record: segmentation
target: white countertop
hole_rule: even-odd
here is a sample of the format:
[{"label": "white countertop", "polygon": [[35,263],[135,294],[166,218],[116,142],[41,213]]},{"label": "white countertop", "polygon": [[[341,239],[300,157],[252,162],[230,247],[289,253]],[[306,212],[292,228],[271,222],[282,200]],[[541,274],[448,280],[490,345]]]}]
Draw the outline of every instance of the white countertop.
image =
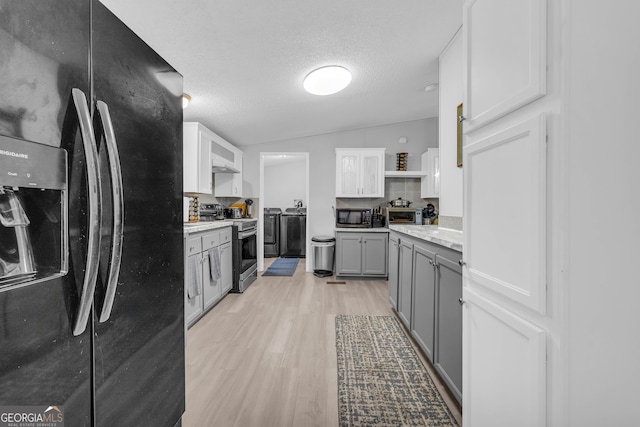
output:
[{"label": "white countertop", "polygon": [[219,220],[217,221],[207,221],[188,223],[184,223],[183,230],[184,228],[184,236],[192,233],[207,231],[226,227],[234,225],[232,220]]},{"label": "white countertop", "polygon": [[390,230],[400,232],[410,236],[431,242],[457,251],[462,252],[463,248],[463,235],[462,231],[444,228],[441,228],[436,225],[400,225],[390,224],[389,226]]},{"label": "white countertop", "polygon": [[356,232],[361,233],[365,232],[388,233],[389,229],[385,227],[368,228],[350,227],[336,227],[333,231],[340,232]]}]

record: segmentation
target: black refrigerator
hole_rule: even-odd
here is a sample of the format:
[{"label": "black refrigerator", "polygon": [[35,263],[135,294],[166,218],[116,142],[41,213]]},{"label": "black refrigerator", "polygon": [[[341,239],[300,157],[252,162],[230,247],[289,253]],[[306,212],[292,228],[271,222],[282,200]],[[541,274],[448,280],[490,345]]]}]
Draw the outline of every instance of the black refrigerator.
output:
[{"label": "black refrigerator", "polygon": [[182,215],[182,77],[97,0],[0,0],[0,414],[4,420],[31,414],[65,426],[178,426],[185,406],[184,369],[184,283]]}]

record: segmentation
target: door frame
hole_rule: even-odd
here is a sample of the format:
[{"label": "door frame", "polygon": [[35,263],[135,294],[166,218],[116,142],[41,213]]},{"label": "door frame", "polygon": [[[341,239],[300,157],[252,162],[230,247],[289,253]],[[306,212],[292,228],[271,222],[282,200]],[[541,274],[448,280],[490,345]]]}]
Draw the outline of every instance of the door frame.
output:
[{"label": "door frame", "polygon": [[[264,202],[264,172],[265,158],[271,157],[290,156],[303,158],[305,162],[306,183],[305,188],[305,199],[307,211],[306,226],[306,260],[311,256],[311,250],[309,228],[310,220],[312,216],[311,204],[309,194],[309,152],[260,152],[259,189],[258,224],[257,247],[258,271],[264,271],[264,209],[266,206]],[[311,263],[306,261],[306,272],[313,272]]]}]

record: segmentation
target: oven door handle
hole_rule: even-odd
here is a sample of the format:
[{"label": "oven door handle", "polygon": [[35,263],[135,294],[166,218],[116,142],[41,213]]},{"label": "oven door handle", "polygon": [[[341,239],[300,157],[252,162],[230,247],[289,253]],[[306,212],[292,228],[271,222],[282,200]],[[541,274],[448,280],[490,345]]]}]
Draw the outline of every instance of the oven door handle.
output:
[{"label": "oven door handle", "polygon": [[88,242],[84,276],[79,306],[73,329],[74,336],[80,335],[85,331],[93,301],[98,271],[101,235],[101,218],[102,214],[101,199],[101,187],[97,148],[89,111],[85,94],[80,89],[74,88],[71,92],[78,120],[85,157],[87,174],[88,210]]},{"label": "oven door handle", "polygon": [[257,235],[257,230],[258,229],[255,228],[239,233],[239,239],[243,239],[252,236]]}]

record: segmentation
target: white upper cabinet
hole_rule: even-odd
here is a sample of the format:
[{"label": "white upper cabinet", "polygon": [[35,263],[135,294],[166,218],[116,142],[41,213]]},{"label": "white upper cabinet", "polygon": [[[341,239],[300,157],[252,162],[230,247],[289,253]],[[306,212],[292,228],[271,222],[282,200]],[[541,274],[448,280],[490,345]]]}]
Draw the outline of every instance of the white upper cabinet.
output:
[{"label": "white upper cabinet", "polygon": [[426,152],[422,154],[422,170],[426,171],[427,175],[421,178],[421,198],[438,198],[440,195],[440,150],[437,148],[428,148]]},{"label": "white upper cabinet", "polygon": [[215,173],[215,191],[214,193],[216,197],[242,197],[243,186],[243,175],[242,170],[243,154],[240,150],[236,149],[234,153],[234,161],[233,165],[234,169],[240,171],[236,173]]},{"label": "white upper cabinet", "polygon": [[[183,192],[188,193],[200,193],[213,194],[218,197],[242,197],[242,163],[243,159],[242,151],[225,140],[221,137],[197,122],[184,122],[183,127]],[[215,182],[211,178],[215,172]]]},{"label": "white upper cabinet", "polygon": [[198,123],[193,122],[183,123],[183,189],[184,193],[199,193],[212,194],[211,148],[211,139],[206,136],[208,131],[205,127]]},{"label": "white upper cabinet", "polygon": [[336,197],[353,198],[371,198],[384,197],[384,172],[385,148],[355,149],[346,149],[336,148]]},{"label": "white upper cabinet", "polygon": [[497,0],[469,0],[464,7],[463,21],[464,35],[464,65],[466,72],[464,83],[464,101],[465,131],[471,131],[497,119],[527,104],[544,95],[546,91],[546,0],[523,0],[519,1]]}]

